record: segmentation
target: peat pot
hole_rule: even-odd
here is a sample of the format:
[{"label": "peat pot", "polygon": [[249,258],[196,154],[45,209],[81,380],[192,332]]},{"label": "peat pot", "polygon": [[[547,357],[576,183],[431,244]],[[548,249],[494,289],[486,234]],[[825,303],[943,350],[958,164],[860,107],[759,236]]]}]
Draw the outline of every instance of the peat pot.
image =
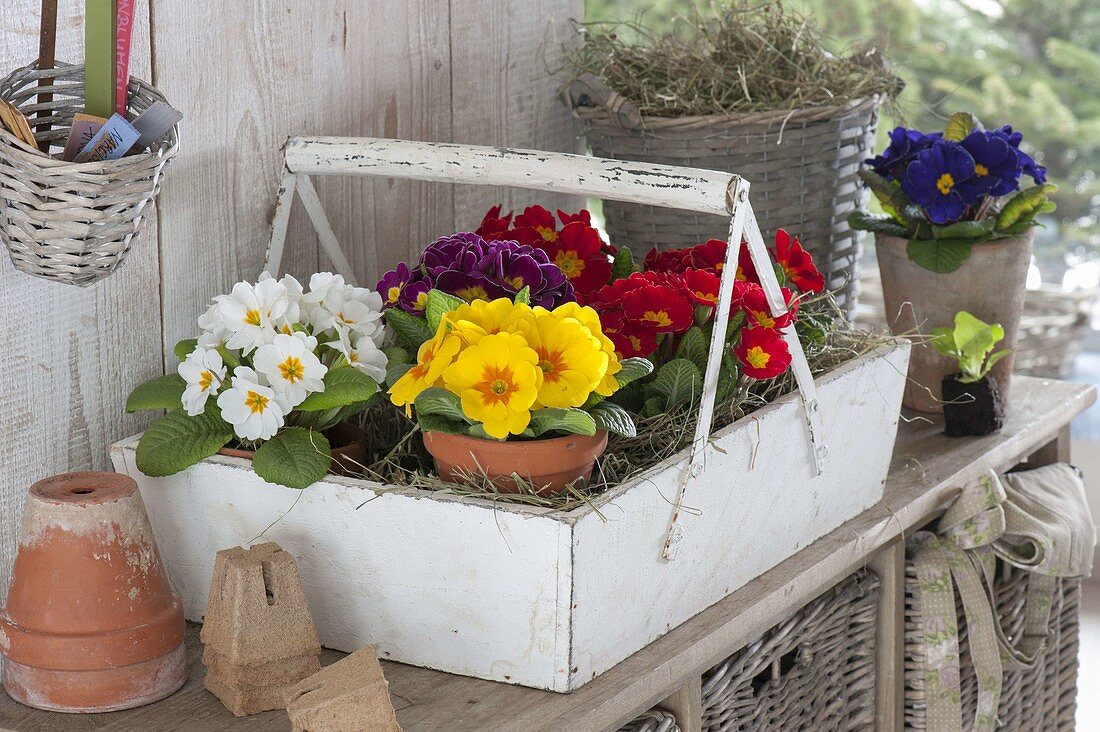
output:
[{"label": "peat pot", "polygon": [[0,649],[5,657],[3,684],[10,697],[29,706],[58,712],[106,712],[134,707],[162,699],[180,688],[187,679],[182,602],[170,587],[135,480],[116,473],[76,472],[51,477],[32,485],[28,497],[6,607],[0,611]]},{"label": "peat pot", "polygon": [[[925,413],[943,413],[942,385],[943,379],[959,369],[956,362],[937,353],[927,341],[933,328],[953,325],[956,312],[965,310],[987,323],[1000,323],[1006,336],[997,349],[1015,349],[1025,294],[1025,281],[1031,258],[1033,232],[1024,237],[995,240],[974,245],[967,260],[953,273],[935,273],[910,261],[907,252],[908,240],[880,234],[876,234],[876,251],[881,277],[887,323],[895,335],[921,335],[913,339],[903,405]],[[1007,403],[1015,353],[1011,353],[994,366],[992,373],[999,386],[1002,399]]]},{"label": "peat pot", "polygon": [[513,475],[518,475],[537,489],[538,495],[555,495],[565,492],[569,484],[577,482],[587,483],[591,476],[595,461],[604,451],[607,445],[608,433],[600,429],[594,436],[572,435],[540,440],[503,442],[476,438],[464,435],[426,432],[423,439],[426,448],[433,457],[437,471],[444,480],[461,483],[465,477],[483,474],[501,491],[507,493],[520,492]]}]

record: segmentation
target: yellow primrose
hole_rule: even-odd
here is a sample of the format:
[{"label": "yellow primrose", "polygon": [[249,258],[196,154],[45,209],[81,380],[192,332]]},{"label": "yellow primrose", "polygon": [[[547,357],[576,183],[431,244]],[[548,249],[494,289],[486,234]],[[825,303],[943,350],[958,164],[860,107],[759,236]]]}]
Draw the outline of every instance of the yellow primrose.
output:
[{"label": "yellow primrose", "polygon": [[443,382],[448,390],[460,396],[462,409],[466,416],[482,423],[486,433],[497,439],[504,439],[511,434],[520,434],[527,428],[543,377],[542,371],[538,366],[538,355],[519,334],[499,333],[482,337],[477,345],[467,347],[454,362],[443,371]]},{"label": "yellow primrose", "polygon": [[531,316],[517,324],[517,330],[523,334],[528,344],[539,356],[538,364],[543,373],[543,383],[539,391],[538,405],[543,407],[566,408],[581,406],[604,378],[610,361],[608,354],[602,350],[600,341],[576,318],[558,316],[557,311],[550,312],[538,307]]},{"label": "yellow primrose", "polygon": [[528,305],[515,303],[507,298],[499,298],[493,301],[479,300],[461,306],[445,315],[442,322],[468,345],[475,345],[485,336],[511,330],[516,320],[524,317],[532,310]]},{"label": "yellow primrose", "polygon": [[613,342],[602,332],[602,328],[598,313],[592,308],[571,302],[562,304],[553,311],[554,316],[569,318],[574,318],[586,327],[599,342],[603,351],[608,355],[608,366],[602,379],[595,389],[596,393],[605,397],[612,396],[620,387],[614,375],[622,369],[621,364]]},{"label": "yellow primrose", "polygon": [[417,396],[427,388],[437,385],[443,372],[452,362],[462,346],[461,341],[440,328],[435,337],[421,345],[418,352],[417,363],[395,382],[389,391],[390,397],[393,404],[404,407],[407,415],[411,416],[411,407]]}]

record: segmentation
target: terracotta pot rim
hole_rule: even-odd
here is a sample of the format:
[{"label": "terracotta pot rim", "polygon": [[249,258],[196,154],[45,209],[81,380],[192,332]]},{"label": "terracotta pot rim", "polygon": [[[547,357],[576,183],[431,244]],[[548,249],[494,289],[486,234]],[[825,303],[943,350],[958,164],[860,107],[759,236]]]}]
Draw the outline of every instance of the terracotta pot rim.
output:
[{"label": "terracotta pot rim", "polygon": [[534,445],[550,447],[555,447],[562,443],[579,440],[597,443],[606,438],[608,434],[606,430],[597,430],[594,435],[566,435],[557,437],[520,440],[504,440],[486,439],[468,435],[431,431],[425,431],[424,435],[426,439],[430,435],[434,439],[440,439],[478,446],[488,445],[502,449],[508,449],[512,447],[525,447],[529,448]]},{"label": "terracotta pot rim", "polygon": [[[997,248],[1010,245],[1014,243],[1022,243],[1034,238],[1034,228],[1022,235],[1005,236],[994,239],[985,240],[972,244],[972,248]],[[876,247],[880,241],[890,245],[896,242],[907,244],[913,241],[938,241],[935,239],[917,239],[886,234],[880,234],[876,233],[875,237]]]},{"label": "terracotta pot rim", "polygon": [[110,502],[133,494],[138,490],[136,482],[125,474],[95,471],[73,471],[52,476],[38,481],[32,485],[29,491],[35,497],[53,504],[80,505],[89,505]]}]

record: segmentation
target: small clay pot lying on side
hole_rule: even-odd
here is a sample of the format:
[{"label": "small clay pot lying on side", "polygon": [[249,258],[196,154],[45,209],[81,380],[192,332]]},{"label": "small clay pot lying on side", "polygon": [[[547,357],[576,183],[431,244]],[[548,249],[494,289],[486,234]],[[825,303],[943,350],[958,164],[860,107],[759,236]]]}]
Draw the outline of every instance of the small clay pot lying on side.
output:
[{"label": "small clay pot lying on side", "polygon": [[953,437],[980,436],[991,434],[1000,430],[1004,422],[1004,408],[997,382],[990,374],[977,382],[967,383],[960,382],[961,374],[954,374],[943,378],[942,391],[944,403],[945,435]]}]

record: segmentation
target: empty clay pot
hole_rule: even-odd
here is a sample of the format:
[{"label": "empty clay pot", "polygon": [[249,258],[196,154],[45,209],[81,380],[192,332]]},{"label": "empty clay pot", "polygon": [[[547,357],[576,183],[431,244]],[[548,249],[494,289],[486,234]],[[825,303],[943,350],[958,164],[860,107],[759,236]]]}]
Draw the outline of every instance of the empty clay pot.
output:
[{"label": "empty clay pot", "polygon": [[590,480],[595,460],[605,451],[608,436],[606,431],[600,430],[593,436],[571,435],[557,438],[512,442],[481,439],[468,436],[427,431],[423,437],[425,446],[434,459],[437,471],[442,479],[452,482],[463,482],[469,476],[484,473],[501,492],[510,493],[520,492],[512,475],[517,474],[539,488],[538,495],[554,495],[564,492],[568,484]]},{"label": "empty clay pot", "polygon": [[[333,462],[330,473],[341,475],[356,475],[362,471],[366,461],[366,437],[364,432],[356,426],[346,422],[341,422],[324,432],[325,437],[329,440]],[[253,451],[233,448],[222,448],[218,454],[251,460],[253,456]]]},{"label": "empty clay pot", "polygon": [[170,695],[187,680],[182,603],[170,587],[136,483],[127,476],[113,473],[75,472],[50,477],[30,487],[6,608],[0,610],[0,650],[6,658],[2,683],[12,699],[32,707],[61,712],[104,712],[144,705]]},{"label": "empty clay pot", "polygon": [[[928,337],[933,328],[952,325],[957,311],[965,310],[987,323],[999,323],[1004,327],[1005,337],[997,349],[1015,349],[1025,294],[1025,283],[1031,257],[1033,232],[1024,237],[979,243],[972,247],[970,255],[960,268],[951,273],[936,273],[923,268],[911,261],[907,254],[908,240],[876,233],[876,251],[881,277],[888,325],[895,335],[921,334]],[[937,353],[925,338],[912,344],[907,382],[904,394],[904,405],[922,412],[939,413],[943,411],[941,381],[959,368],[956,362]],[[1015,355],[1010,354],[995,365],[992,373],[1000,385],[1002,398],[1007,400]]]}]

